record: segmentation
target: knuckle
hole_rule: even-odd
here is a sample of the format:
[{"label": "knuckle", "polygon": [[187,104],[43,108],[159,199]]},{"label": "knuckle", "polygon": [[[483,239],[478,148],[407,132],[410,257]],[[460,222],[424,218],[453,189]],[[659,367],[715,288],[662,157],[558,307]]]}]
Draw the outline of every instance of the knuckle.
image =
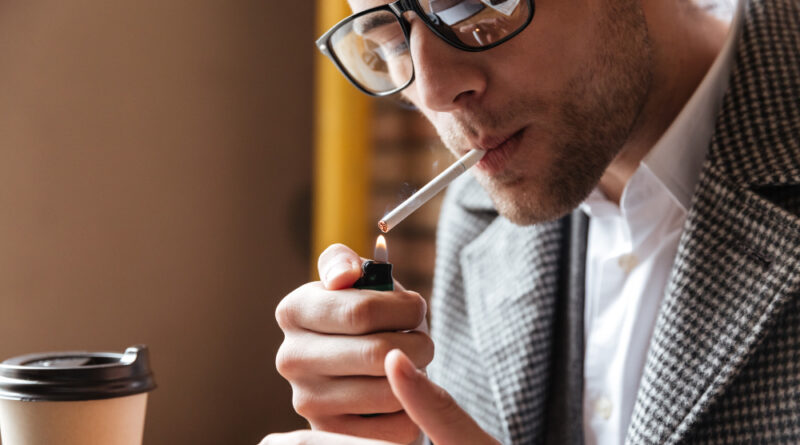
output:
[{"label": "knuckle", "polygon": [[290,380],[296,376],[298,371],[302,366],[302,359],[300,355],[289,341],[284,341],[279,348],[275,358],[277,372],[286,379]]},{"label": "knuckle", "polygon": [[278,324],[281,329],[285,331],[291,326],[291,319],[289,305],[287,302],[287,298],[282,299],[276,308],[275,313],[275,317]]},{"label": "knuckle", "polygon": [[306,283],[293,291],[282,299],[277,306],[275,312],[275,318],[280,328],[285,331],[296,325],[296,315],[299,305],[302,305],[305,296],[314,291],[315,287],[315,283]]},{"label": "knuckle", "polygon": [[295,410],[299,415],[309,420],[318,415],[320,407],[319,401],[312,391],[305,391],[301,389],[294,388],[292,399],[292,403]]},{"label": "knuckle", "polygon": [[417,367],[422,368],[426,366],[433,360],[435,353],[435,346],[433,341],[429,335],[425,333],[416,331],[401,333],[403,337],[403,342],[405,346],[401,348],[412,360]]},{"label": "knuckle", "polygon": [[379,337],[365,343],[362,354],[363,359],[366,364],[374,366],[378,369],[383,370],[383,363],[385,358],[389,351],[393,349],[394,345],[384,338]]},{"label": "knuckle", "polygon": [[421,324],[424,319],[427,312],[427,303],[423,297],[419,293],[412,291],[405,291],[399,294],[402,302],[408,309],[408,313],[415,314],[416,318],[413,320],[414,328]]},{"label": "knuckle", "polygon": [[421,356],[422,363],[419,364],[422,366],[427,366],[433,360],[435,353],[435,345],[433,341],[429,335],[423,333],[419,333],[421,344],[421,350],[422,358]]},{"label": "knuckle", "polygon": [[411,298],[419,316],[417,320],[417,325],[421,324],[425,317],[427,313],[427,302],[419,293],[415,292],[410,292],[410,298]]},{"label": "knuckle", "polygon": [[344,307],[344,319],[349,329],[357,333],[365,333],[369,331],[371,327],[371,320],[373,320],[377,305],[374,299],[368,298],[349,301]]}]

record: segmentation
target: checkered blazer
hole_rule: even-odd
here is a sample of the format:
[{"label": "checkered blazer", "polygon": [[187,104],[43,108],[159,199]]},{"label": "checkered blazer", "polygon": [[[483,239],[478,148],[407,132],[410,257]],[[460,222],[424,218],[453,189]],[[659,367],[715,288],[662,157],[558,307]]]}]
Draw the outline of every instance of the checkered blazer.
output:
[{"label": "checkered blazer", "polygon": [[[743,33],[737,44],[737,60],[689,214],[649,349],[627,439],[630,444],[717,443],[800,443],[800,0],[751,0],[747,8]],[[517,226],[497,214],[485,192],[469,177],[451,185],[442,212],[437,243],[437,260],[432,307],[432,332],[437,350],[429,373],[490,433],[504,443],[542,443],[547,422],[545,409],[550,375],[555,307],[561,291],[564,220],[525,227]]]}]

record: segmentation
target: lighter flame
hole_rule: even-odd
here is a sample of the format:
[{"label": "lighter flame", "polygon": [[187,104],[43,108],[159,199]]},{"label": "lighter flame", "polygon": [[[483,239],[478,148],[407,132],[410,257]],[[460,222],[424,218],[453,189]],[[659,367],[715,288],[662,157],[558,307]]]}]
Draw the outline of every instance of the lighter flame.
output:
[{"label": "lighter flame", "polygon": [[378,262],[388,262],[388,250],[386,240],[383,235],[379,235],[377,239],[374,254],[374,260]]}]

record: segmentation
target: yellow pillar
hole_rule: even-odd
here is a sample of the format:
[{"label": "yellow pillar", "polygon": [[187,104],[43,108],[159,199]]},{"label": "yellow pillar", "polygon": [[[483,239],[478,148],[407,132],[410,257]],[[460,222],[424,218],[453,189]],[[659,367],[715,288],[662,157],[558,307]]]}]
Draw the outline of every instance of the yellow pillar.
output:
[{"label": "yellow pillar", "polygon": [[[363,256],[372,256],[369,250],[367,213],[370,171],[369,166],[369,98],[352,86],[327,58],[317,52],[315,80],[315,131],[314,140],[315,158],[312,248],[312,275],[316,275],[316,263],[318,255],[330,244],[338,242],[347,244]],[[317,37],[351,12],[346,0],[317,0]]]}]

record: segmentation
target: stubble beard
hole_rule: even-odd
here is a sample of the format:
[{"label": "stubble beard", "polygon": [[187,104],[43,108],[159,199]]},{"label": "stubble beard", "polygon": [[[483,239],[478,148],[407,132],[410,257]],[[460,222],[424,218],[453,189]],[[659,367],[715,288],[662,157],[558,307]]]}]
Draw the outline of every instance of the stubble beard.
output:
[{"label": "stubble beard", "polygon": [[[546,142],[523,139],[506,170],[490,176],[481,172],[476,173],[477,179],[487,191],[500,214],[517,225],[528,225],[560,218],[578,206],[598,184],[605,170],[625,145],[647,98],[652,78],[652,52],[645,20],[638,2],[627,0],[611,1],[607,15],[598,23],[593,56],[567,83],[550,106],[524,92],[498,114],[474,117],[469,122],[481,122],[481,128],[504,128],[510,122],[518,121],[520,116],[546,116],[547,123],[533,117],[532,134],[545,137]],[[438,130],[447,147],[456,147],[465,134],[476,132],[470,123],[460,122],[451,127]]]}]

